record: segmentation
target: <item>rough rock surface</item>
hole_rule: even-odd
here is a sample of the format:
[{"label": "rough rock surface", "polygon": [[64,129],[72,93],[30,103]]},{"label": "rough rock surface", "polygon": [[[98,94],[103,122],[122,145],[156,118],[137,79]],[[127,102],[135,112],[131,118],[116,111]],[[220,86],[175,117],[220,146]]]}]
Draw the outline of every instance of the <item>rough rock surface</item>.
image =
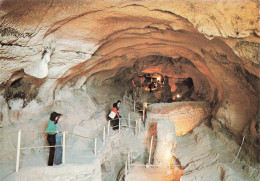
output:
[{"label": "rough rock surface", "polygon": [[[193,180],[204,181],[213,180],[211,181],[224,180],[246,180],[251,181],[260,179],[259,170],[259,163],[256,165],[251,165],[247,162],[239,158],[233,163],[234,160],[239,149],[239,146],[233,141],[229,139],[228,146],[227,143],[220,141],[219,135],[214,134],[211,129],[205,125],[195,128],[192,132],[180,137],[177,137],[177,145],[174,154],[179,161],[183,170],[183,174],[181,178],[184,181]],[[231,145],[233,149],[229,149]]]},{"label": "rough rock surface", "polygon": [[156,150],[154,156],[154,164],[157,165],[169,165],[173,163],[172,156],[172,149],[176,143],[176,139],[175,128],[174,123],[168,120],[160,120],[157,124],[157,141]]},{"label": "rough rock surface", "polygon": [[[64,1],[47,1],[36,3],[31,0],[27,0],[22,2],[17,0],[11,1],[4,0],[0,2],[1,15],[0,27],[1,77],[0,82],[2,91],[10,86],[12,82],[22,77],[18,72],[23,71],[32,76],[45,80],[41,85],[37,85],[39,92],[36,99],[41,101],[45,100],[43,106],[49,106],[52,102],[53,93],[57,87],[61,87],[70,81],[74,83],[70,86],[81,87],[86,81],[90,85],[96,82],[100,83],[119,74],[122,69],[131,68],[137,60],[152,55],[174,58],[174,65],[167,68],[155,65],[155,70],[148,66],[144,71],[154,71],[170,77],[193,78],[195,91],[208,101],[215,103],[215,111],[217,119],[224,122],[232,130],[242,132],[256,114],[257,110],[257,85],[255,81],[258,79],[258,42],[259,38],[258,13],[258,2],[251,1],[247,2],[240,1],[224,2],[201,2],[159,1],[155,2],[145,1],[136,2],[128,1],[107,1],[97,2],[82,0],[76,2]],[[250,51],[246,51],[249,47]]]},{"label": "rough rock surface", "polygon": [[[255,151],[252,147],[259,145],[258,135],[260,131],[259,102],[259,1],[252,1],[166,1],[162,0],[154,1],[95,1],[89,0],[67,1],[48,0],[44,1],[26,0],[1,0],[0,6],[0,128],[3,133],[21,128],[27,130],[31,125],[35,130],[43,131],[50,112],[54,110],[65,113],[64,129],[77,132],[87,129],[85,136],[94,134],[106,120],[106,114],[112,101],[122,98],[125,90],[131,90],[131,80],[138,75],[149,72],[156,73],[169,77],[169,86],[171,91],[175,90],[176,79],[192,78],[194,84],[192,96],[209,104],[210,115],[236,136],[231,139],[240,140],[242,133],[254,134],[247,149]],[[10,138],[10,144],[2,149],[6,151],[14,149],[16,139]],[[192,130],[195,124],[187,125],[186,130]],[[222,166],[218,166],[218,170],[222,171]]]},{"label": "rough rock surface", "polygon": [[100,181],[101,179],[101,172],[100,167],[98,162],[90,162],[90,160],[88,165],[84,164],[80,165],[81,164],[70,164],[57,166],[54,169],[49,167],[43,166],[37,166],[27,167],[23,169],[18,173],[13,174],[4,179],[4,181],[25,180],[37,180],[48,181],[52,180],[55,181],[66,180],[70,181],[74,180],[81,181]]},{"label": "rough rock surface", "polygon": [[147,118],[146,123],[148,128],[159,121],[165,119],[167,119],[175,123],[175,131],[177,135],[180,135],[185,134],[196,127],[199,124],[206,120],[207,118],[210,114],[209,107],[208,103],[204,102],[190,101],[187,101],[183,102],[176,102],[172,103],[156,104],[149,105],[147,111]]}]

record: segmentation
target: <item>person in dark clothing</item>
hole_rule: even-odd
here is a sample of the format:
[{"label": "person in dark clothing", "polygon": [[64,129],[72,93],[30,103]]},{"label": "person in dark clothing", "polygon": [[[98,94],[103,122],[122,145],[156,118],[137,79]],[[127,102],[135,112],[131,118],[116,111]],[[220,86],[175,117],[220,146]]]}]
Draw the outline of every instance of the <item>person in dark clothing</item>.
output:
[{"label": "person in dark clothing", "polygon": [[60,124],[59,124],[62,119],[63,115],[59,113],[57,113],[58,119],[56,119],[55,124],[56,128],[58,132],[55,136],[56,137],[56,141],[55,156],[55,162],[54,160],[55,165],[58,165],[62,163],[62,145],[61,147],[62,143],[62,133]]},{"label": "person in dark clothing", "polygon": [[151,93],[153,90],[154,87],[155,89],[155,83],[153,81],[150,85],[149,83],[149,86],[148,86],[150,90]]},{"label": "person in dark clothing", "polygon": [[[50,121],[49,119],[47,127],[45,131],[47,134],[48,132],[47,141],[48,139],[49,146],[55,146],[56,142],[56,138],[55,137],[56,133],[58,133],[58,131],[56,129],[55,122],[58,118],[58,116],[56,112],[52,112],[50,116]],[[54,156],[55,151],[55,147],[50,147],[49,157],[48,162],[48,166],[53,166]]]},{"label": "person in dark clothing", "polygon": [[120,103],[121,105],[121,100],[118,100],[117,103],[117,113],[119,111]]},{"label": "person in dark clothing", "polygon": [[120,108],[117,108],[117,105],[119,104],[115,103],[114,102],[112,111],[115,113],[116,113],[116,115],[114,119],[112,120],[113,124],[113,130],[118,130],[119,128],[119,123],[121,116],[119,114],[117,110]]}]

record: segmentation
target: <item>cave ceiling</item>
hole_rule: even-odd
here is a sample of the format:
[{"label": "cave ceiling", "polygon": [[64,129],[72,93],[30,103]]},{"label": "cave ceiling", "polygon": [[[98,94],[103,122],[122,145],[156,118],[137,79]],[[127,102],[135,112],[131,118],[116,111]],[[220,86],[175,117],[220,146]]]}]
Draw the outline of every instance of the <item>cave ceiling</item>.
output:
[{"label": "cave ceiling", "polygon": [[[257,82],[259,75],[259,2],[255,1],[132,1],[104,1],[82,0],[73,1],[65,0],[48,0],[44,1],[32,0],[1,0],[0,5],[0,52],[1,56],[0,69],[0,90],[6,89],[16,80],[22,77],[30,76],[42,81],[36,85],[43,87],[39,92],[39,97],[45,90],[52,90],[73,80],[77,89],[87,82],[102,82],[117,75],[124,69],[128,69],[133,75],[129,75],[129,80],[135,74],[142,73],[159,73],[168,77],[173,90],[174,84],[173,78],[186,78],[191,77],[194,83],[195,90],[207,95],[207,101],[213,101],[217,98],[223,102],[227,98],[234,101],[238,99],[231,94],[237,95],[240,89],[243,90],[241,95],[254,107],[257,103]],[[257,112],[251,109],[246,115],[247,119],[250,112]],[[237,129],[242,128],[238,124]]]}]

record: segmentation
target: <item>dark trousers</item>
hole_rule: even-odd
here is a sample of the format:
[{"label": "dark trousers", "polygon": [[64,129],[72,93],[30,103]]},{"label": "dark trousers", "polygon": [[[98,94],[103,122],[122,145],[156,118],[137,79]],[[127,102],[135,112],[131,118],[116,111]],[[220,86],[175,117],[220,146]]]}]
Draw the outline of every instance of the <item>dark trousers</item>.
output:
[{"label": "dark trousers", "polygon": [[119,117],[117,116],[112,120],[113,122],[113,130],[118,130],[119,128]]},{"label": "dark trousers", "polygon": [[[49,166],[53,166],[54,156],[55,151],[55,147],[50,147],[49,156],[48,165]],[[50,146],[55,146],[56,142],[55,137],[55,135],[50,135],[48,134],[47,138],[49,145]]]}]

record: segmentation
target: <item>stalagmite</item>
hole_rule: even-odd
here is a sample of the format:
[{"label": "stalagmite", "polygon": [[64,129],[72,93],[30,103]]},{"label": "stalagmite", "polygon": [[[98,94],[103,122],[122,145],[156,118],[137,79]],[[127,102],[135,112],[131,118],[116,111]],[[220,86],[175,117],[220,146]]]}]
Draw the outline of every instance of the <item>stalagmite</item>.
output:
[{"label": "stalagmite", "polygon": [[172,153],[172,149],[174,149],[176,145],[176,138],[175,127],[174,123],[168,120],[159,120],[157,124],[157,142],[155,154],[154,159],[154,164],[159,165],[171,165],[173,162]]}]

